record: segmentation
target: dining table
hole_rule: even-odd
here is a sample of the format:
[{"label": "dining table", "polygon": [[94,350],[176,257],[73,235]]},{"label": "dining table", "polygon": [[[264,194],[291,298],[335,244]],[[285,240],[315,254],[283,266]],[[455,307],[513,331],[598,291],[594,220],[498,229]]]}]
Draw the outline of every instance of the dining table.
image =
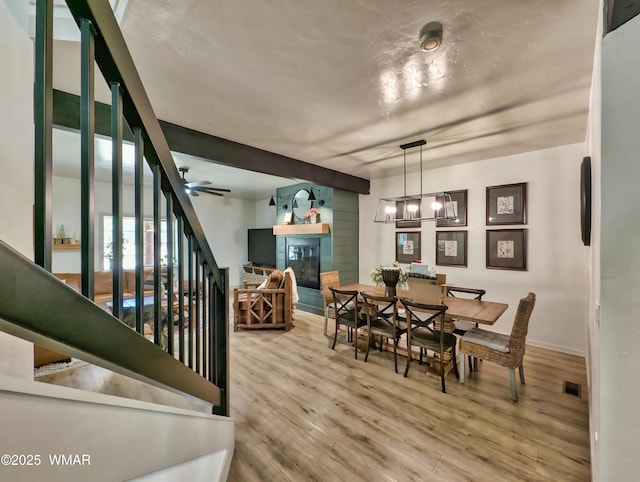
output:
[{"label": "dining table", "polygon": [[[504,303],[484,300],[475,300],[457,297],[444,296],[443,300],[443,304],[447,306],[446,314],[451,317],[457,319],[485,325],[493,325],[508,308],[508,304]],[[377,296],[385,296],[385,287],[358,283],[340,286],[338,289],[342,290],[364,292]],[[410,291],[397,288],[396,297],[411,299]]]},{"label": "dining table", "polygon": [[[452,319],[457,319],[479,324],[488,325],[492,325],[496,323],[500,317],[508,308],[508,304],[505,303],[448,296],[442,296],[442,304],[447,306],[446,314]],[[341,290],[363,292],[377,296],[385,296],[385,287],[359,283],[355,283],[336,287]],[[440,370],[445,370],[447,374],[452,368],[451,360],[447,363],[434,365],[432,371],[432,363],[426,362],[430,367],[427,373],[438,377],[440,376]],[[409,290],[400,289],[396,289],[396,297],[401,298],[412,299],[412,295]],[[361,348],[359,341],[358,343],[358,351],[365,351],[366,344]]]}]

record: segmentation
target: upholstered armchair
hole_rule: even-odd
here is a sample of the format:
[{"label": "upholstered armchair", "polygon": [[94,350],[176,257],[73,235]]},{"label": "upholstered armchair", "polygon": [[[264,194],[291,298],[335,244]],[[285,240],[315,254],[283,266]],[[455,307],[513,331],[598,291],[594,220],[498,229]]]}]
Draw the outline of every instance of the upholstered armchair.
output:
[{"label": "upholstered armchair", "polygon": [[283,328],[288,332],[292,325],[293,302],[292,293],[292,275],[290,271],[273,270],[262,287],[256,282],[245,282],[242,289],[235,288],[233,301],[234,317],[234,332],[243,329],[256,329]]}]

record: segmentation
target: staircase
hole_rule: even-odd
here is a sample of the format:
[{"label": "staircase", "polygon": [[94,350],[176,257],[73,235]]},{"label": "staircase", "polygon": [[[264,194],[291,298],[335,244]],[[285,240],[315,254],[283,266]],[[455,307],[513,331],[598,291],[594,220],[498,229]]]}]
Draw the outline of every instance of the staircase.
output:
[{"label": "staircase", "polygon": [[[35,146],[33,219],[34,262],[0,239],[0,331],[78,358],[158,390],[175,393],[207,412],[173,407],[47,384],[0,374],[0,426],[3,432],[3,453],[16,456],[16,464],[1,467],[3,480],[219,480],[225,480],[233,453],[234,427],[229,411],[228,319],[229,315],[228,269],[219,268],[182,184],[170,152],[107,0],[68,1],[68,6],[81,32],[81,244],[82,288],[79,294],[50,273],[52,253],[51,133],[52,126],[52,20],[53,0],[37,0],[35,56]],[[112,198],[113,202],[113,309],[109,313],[94,303],[95,235],[93,142],[95,138],[93,84],[96,63],[112,91],[111,127],[113,148]],[[134,330],[124,324],[122,246],[122,145],[128,128],[132,133],[136,153],[135,206],[136,228],[136,320]],[[153,343],[143,337],[143,162],[147,162],[153,173],[154,276]],[[168,346],[161,348],[163,300],[177,299],[177,319],[170,315],[166,321],[169,334]],[[168,265],[163,266],[160,253],[161,234],[166,234]],[[194,299],[175,294],[174,287],[187,286]],[[166,212],[166,233],[161,233],[161,206]],[[167,274],[165,290],[159,277],[163,269]]]}]

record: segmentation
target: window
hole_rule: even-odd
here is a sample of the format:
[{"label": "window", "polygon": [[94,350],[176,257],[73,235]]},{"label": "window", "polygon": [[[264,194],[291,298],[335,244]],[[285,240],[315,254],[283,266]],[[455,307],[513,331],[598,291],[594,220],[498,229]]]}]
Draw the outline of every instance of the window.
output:
[{"label": "window", "polygon": [[[122,220],[123,222],[123,269],[135,269],[136,265],[135,238],[135,218],[124,216]],[[113,217],[110,215],[104,215],[102,224],[103,240],[103,270],[108,271],[112,270],[112,253]],[[153,241],[153,222],[151,218],[144,218],[143,247],[143,266],[152,266],[154,262]],[[166,263],[167,249],[167,243],[166,220],[161,220],[160,224],[161,236],[161,257]]]}]

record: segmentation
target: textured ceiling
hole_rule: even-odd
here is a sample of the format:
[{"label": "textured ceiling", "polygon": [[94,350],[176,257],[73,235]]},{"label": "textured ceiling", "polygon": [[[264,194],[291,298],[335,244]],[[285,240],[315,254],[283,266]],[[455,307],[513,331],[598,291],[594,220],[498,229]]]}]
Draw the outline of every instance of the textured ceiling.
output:
[{"label": "textured ceiling", "polygon": [[[399,144],[424,137],[428,143],[423,153],[426,169],[580,142],[585,140],[598,10],[598,0],[530,0],[523,2],[496,0],[451,1],[327,0],[297,0],[266,2],[256,0],[182,1],[131,0],[120,25],[157,116],[172,123],[365,178],[373,178],[402,171],[402,153]],[[417,35],[422,25],[436,19],[444,25],[443,46],[432,52],[419,51]],[[77,93],[78,89],[67,73],[75,69],[73,60],[67,60],[65,69],[54,72],[54,87]],[[56,46],[56,55],[72,59],[78,46],[66,42]],[[415,169],[416,160],[409,159],[409,169]],[[97,89],[98,97],[105,95],[107,89]]]}]

